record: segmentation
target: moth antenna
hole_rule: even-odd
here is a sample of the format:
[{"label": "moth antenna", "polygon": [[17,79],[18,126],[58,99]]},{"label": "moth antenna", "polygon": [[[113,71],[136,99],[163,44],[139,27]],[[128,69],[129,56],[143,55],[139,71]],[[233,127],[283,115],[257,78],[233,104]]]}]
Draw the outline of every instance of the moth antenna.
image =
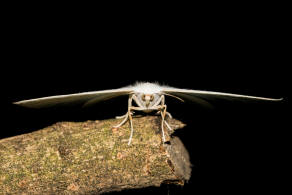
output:
[{"label": "moth antenna", "polygon": [[164,93],[161,94],[172,97],[177,99],[183,102],[184,102],[184,100],[176,96],[170,94]]}]

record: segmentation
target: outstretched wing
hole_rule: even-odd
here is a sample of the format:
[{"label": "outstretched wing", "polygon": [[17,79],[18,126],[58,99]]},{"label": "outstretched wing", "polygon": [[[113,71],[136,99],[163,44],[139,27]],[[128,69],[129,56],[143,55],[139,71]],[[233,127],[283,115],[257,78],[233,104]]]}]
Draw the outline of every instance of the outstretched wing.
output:
[{"label": "outstretched wing", "polygon": [[92,104],[112,98],[124,95],[128,95],[132,92],[132,88],[122,88],[118,89],[107,90],[88,92],[72,94],[65,95],[61,95],[45,97],[14,102],[14,104],[20,105],[25,107],[34,108],[45,108],[49,107],[56,106],[71,104],[80,104],[84,105],[88,103]]},{"label": "outstretched wing", "polygon": [[198,103],[201,104],[206,104],[208,100],[223,99],[230,100],[253,101],[281,101],[282,99],[283,98],[278,99],[261,97],[244,95],[228,93],[216,92],[211,91],[191,90],[187,89],[169,88],[165,88],[163,91],[164,93],[173,95],[179,97],[183,99],[187,99]]}]

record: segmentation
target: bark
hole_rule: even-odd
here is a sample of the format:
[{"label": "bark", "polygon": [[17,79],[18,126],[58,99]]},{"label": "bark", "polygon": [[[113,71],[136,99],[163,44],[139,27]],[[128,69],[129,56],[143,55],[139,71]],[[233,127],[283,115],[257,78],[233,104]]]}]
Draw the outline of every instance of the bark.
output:
[{"label": "bark", "polygon": [[[152,186],[159,186],[163,183],[174,183],[179,185],[183,185],[185,181],[189,179],[191,171],[188,153],[181,142],[178,138],[169,136],[173,132],[167,131],[168,144],[162,144],[160,124],[160,119],[155,116],[148,116],[133,119],[134,129],[134,134],[131,146],[127,145],[130,132],[128,123],[118,129],[111,128],[121,120],[113,119],[98,121],[74,122],[59,122],[55,124],[34,132],[0,140],[0,192],[6,194],[18,194],[22,193],[31,194],[96,194],[127,189],[140,188]],[[184,124],[174,119],[169,119],[168,122],[173,129],[183,128]]]}]

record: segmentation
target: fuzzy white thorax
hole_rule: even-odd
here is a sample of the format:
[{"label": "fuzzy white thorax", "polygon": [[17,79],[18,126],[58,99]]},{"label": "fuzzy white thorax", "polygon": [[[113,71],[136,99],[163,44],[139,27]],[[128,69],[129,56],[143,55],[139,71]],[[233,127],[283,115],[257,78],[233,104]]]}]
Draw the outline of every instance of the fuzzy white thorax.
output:
[{"label": "fuzzy white thorax", "polygon": [[149,94],[159,93],[165,88],[157,84],[153,83],[146,82],[144,83],[137,83],[134,85],[130,87],[134,90],[134,91],[138,93]]}]

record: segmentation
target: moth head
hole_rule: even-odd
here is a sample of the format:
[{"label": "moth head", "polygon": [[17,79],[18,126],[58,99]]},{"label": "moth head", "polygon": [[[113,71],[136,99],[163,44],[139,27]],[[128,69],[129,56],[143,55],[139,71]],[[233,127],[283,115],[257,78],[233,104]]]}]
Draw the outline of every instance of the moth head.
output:
[{"label": "moth head", "polygon": [[143,107],[150,108],[160,99],[158,98],[162,95],[155,93],[149,94],[143,93],[140,93],[136,94],[136,96],[139,102]]}]

